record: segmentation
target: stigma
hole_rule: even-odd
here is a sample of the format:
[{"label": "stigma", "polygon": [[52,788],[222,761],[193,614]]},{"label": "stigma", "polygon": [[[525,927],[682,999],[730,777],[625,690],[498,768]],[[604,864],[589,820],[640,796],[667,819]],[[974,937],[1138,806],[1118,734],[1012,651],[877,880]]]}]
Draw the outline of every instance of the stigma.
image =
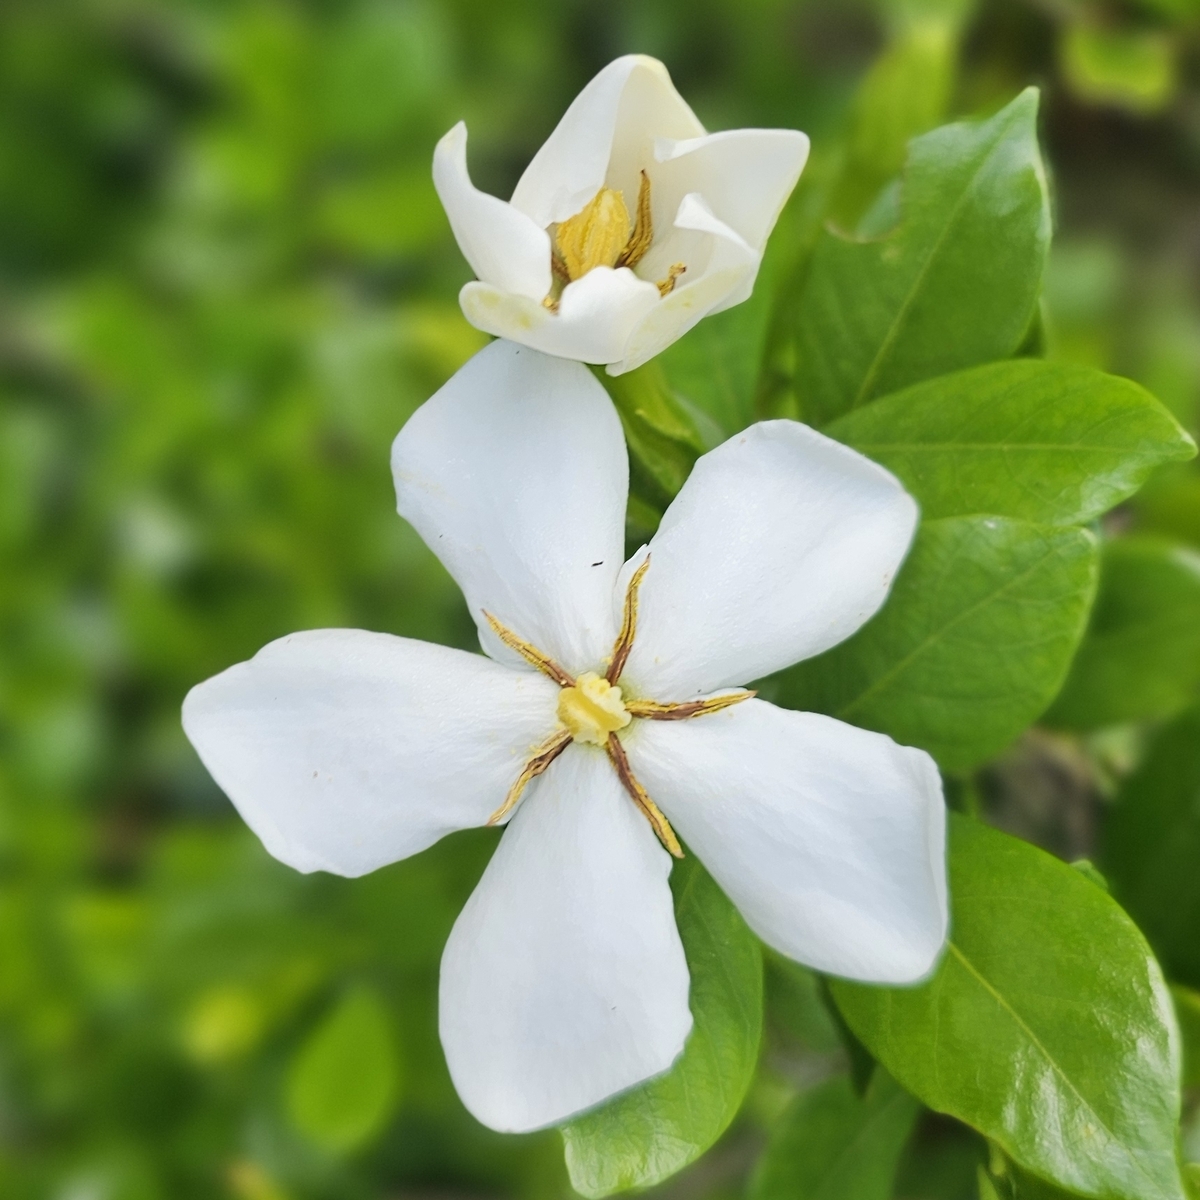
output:
[{"label": "stigma", "polygon": [[558,696],[557,716],[574,741],[605,747],[609,742],[609,735],[627,726],[632,719],[622,699],[622,689],[593,671],[579,675],[573,686],[563,687]]}]

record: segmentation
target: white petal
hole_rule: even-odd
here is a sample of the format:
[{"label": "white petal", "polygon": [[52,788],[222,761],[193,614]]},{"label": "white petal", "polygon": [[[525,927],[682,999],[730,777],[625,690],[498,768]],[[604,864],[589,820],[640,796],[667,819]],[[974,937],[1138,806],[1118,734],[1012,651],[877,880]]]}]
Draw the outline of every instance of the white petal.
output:
[{"label": "white petal", "polygon": [[782,953],[827,973],[881,983],[909,983],[929,973],[943,944],[947,927],[945,864],[945,810],[937,768],[926,753],[824,716],[784,710],[755,699],[714,714],[678,722],[641,721],[626,745],[634,771],[692,852],[696,853],[760,938]]},{"label": "white petal", "polygon": [[467,283],[459,295],[465,317],[480,330],[532,347],[544,353],[588,363],[609,363],[621,357],[629,340],[644,317],[661,305],[657,287],[637,277],[631,270],[597,267],[564,289],[557,314],[531,300],[479,283]]},{"label": "white petal", "polygon": [[524,213],[503,201],[476,189],[470,180],[466,159],[467,130],[464,122],[460,122],[437,143],[433,163],[434,183],[460,248],[478,278],[502,290],[539,301],[549,293],[551,285],[551,249],[548,233]]},{"label": "white petal", "polygon": [[392,460],[400,513],[411,522],[461,586],[485,650],[500,661],[525,664],[489,630],[484,610],[574,673],[595,668],[610,651],[618,629],[613,590],[623,554],[628,465],[620,423],[607,393],[586,367],[502,341],[487,346],[411,417],[394,442]]},{"label": "white petal", "polygon": [[624,190],[628,200],[637,196],[638,169],[652,159],[654,138],[689,139],[704,135],[703,127],[674,88],[664,65],[644,55],[627,55],[609,64],[581,91],[524,172],[513,193],[512,205],[529,215],[540,229],[576,214],[604,184]]},{"label": "white petal", "polygon": [[379,633],[331,629],[297,633],[268,644],[251,660],[236,665],[190,690],[183,707],[183,727],[207,768],[272,855],[301,871],[324,870],[353,877],[416,853],[455,829],[482,825],[503,800],[534,745],[553,731],[557,686],[544,676],[515,671],[470,653]]},{"label": "white petal", "polygon": [[809,153],[809,139],[798,131],[779,129],[741,129],[721,132],[682,141],[659,140],[654,154],[660,165],[653,172],[654,189],[670,209],[690,193],[699,193],[717,218],[737,232],[754,249],[761,252],[782,209],[800,177]]},{"label": "white petal", "polygon": [[625,792],[602,751],[572,745],[528,791],[477,888],[454,926],[442,958],[439,1025],[450,1074],[467,1108],[484,1124],[503,1132],[521,1132],[557,1123],[669,1068],[682,1049],[693,1022],[688,1007],[689,971],[676,927],[668,880],[671,860]]},{"label": "white petal", "polygon": [[609,364],[608,373],[615,376],[640,366],[683,335],[706,316],[737,304],[750,296],[762,256],[735,231],[718,219],[698,193],[684,196],[670,233],[655,244],[639,269],[645,278],[665,278],[672,263],[683,262],[688,268],[674,290],[647,311],[624,344],[621,360]]},{"label": "white petal", "polygon": [[834,646],[859,628],[882,604],[914,533],[918,508],[894,476],[861,455],[794,421],[778,420],[753,425],[699,459],[649,545],[651,563],[641,586],[636,641],[625,673],[634,693],[662,701],[682,699],[749,682]]}]

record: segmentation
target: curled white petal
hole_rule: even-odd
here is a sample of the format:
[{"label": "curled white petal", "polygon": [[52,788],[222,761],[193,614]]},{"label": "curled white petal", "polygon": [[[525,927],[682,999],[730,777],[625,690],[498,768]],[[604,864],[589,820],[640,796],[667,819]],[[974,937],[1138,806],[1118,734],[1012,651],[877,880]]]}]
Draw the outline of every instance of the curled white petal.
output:
[{"label": "curled white petal", "polygon": [[466,160],[467,131],[464,123],[460,122],[439,141],[435,151],[433,165],[434,183],[460,248],[479,279],[506,292],[539,300],[546,295],[551,285],[550,242],[547,232],[518,209],[475,188],[469,177]]},{"label": "curled white petal", "polygon": [[607,372],[616,376],[643,364],[688,331],[703,318],[749,298],[762,257],[740,234],[716,217],[700,193],[688,193],[681,201],[670,234],[646,256],[645,274],[665,276],[675,262],[691,264],[673,291],[645,311],[622,346],[621,358],[609,364]]},{"label": "curled white petal", "polygon": [[637,196],[639,170],[652,155],[655,137],[690,139],[703,136],[705,130],[673,86],[664,64],[645,55],[626,55],[605,66],[580,92],[520,178],[510,202],[543,228],[576,214],[604,184],[623,191],[630,198]]},{"label": "curled white petal", "polygon": [[503,1132],[521,1132],[557,1123],[671,1067],[691,1029],[688,968],[676,927],[668,879],[671,861],[644,818],[623,791],[604,753],[573,746],[531,787],[450,936],[442,959],[439,1010],[440,1033],[452,1079],[467,1108],[484,1124]]},{"label": "curled white petal", "polygon": [[[707,315],[744,301],[752,292],[764,244],[806,161],[809,139],[796,131],[748,129],[709,135],[673,86],[664,65],[646,56],[628,55],[609,64],[580,93],[522,175],[509,205],[474,190],[465,171],[465,132],[456,126],[438,148],[439,187],[459,241],[478,278],[459,293],[464,313],[478,328],[554,355],[607,366],[614,375],[641,365]],[[550,235],[556,224],[578,214],[603,186],[621,192],[630,211],[635,209],[644,176],[649,182],[654,239],[648,253],[629,268],[598,267],[568,284],[558,306],[551,308]],[[546,234],[543,270],[537,266],[533,230]],[[502,248],[487,239],[506,239]]]},{"label": "curled white petal", "polygon": [[945,868],[945,809],[938,771],[928,754],[824,716],[784,710],[758,700],[753,700],[689,722],[642,722],[627,744],[632,767],[692,852],[696,853],[759,936],[781,953],[828,973],[871,982],[903,984],[929,974],[944,943],[948,920]]},{"label": "curled white petal", "polygon": [[808,157],[810,139],[799,131],[779,129],[743,129],[720,132],[682,141],[661,138],[656,144],[655,156],[660,165],[655,173],[655,186],[668,210],[690,193],[700,194],[716,217],[761,253],[784,205],[798,181]]},{"label": "curled white petal", "polygon": [[183,727],[207,768],[272,855],[298,870],[357,876],[421,851],[451,831],[484,824],[522,769],[530,749],[553,729],[557,687],[544,676],[515,671],[474,654],[381,633],[330,629],[297,633],[268,644],[257,655],[192,688],[183,705]]},{"label": "curled white petal", "polygon": [[623,555],[628,463],[620,422],[603,387],[584,366],[500,340],[482,350],[412,416],[394,441],[392,461],[399,513],[410,521],[461,587],[487,653],[502,661],[525,665],[489,628],[484,610],[573,673],[594,669],[611,649],[618,626],[612,595]]},{"label": "curled white petal", "polygon": [[621,357],[643,319],[661,307],[658,289],[625,268],[614,270],[599,266],[564,289],[557,314],[526,298],[476,281],[465,285],[459,297],[464,314],[475,327],[492,334],[533,347],[543,353],[585,362],[602,363]]}]

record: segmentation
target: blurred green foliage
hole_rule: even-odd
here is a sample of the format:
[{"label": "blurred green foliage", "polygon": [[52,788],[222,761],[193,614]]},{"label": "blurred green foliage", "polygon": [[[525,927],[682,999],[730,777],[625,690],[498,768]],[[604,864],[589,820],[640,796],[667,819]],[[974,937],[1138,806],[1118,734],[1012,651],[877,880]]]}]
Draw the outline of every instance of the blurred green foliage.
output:
[{"label": "blurred green foliage", "polygon": [[[460,316],[454,296],[467,275],[432,189],[428,164],[436,137],[465,117],[477,183],[503,195],[580,85],[613,55],[636,49],[659,56],[709,127],[762,124],[804,128],[814,139],[814,162],[783,224],[760,292],[791,288],[786,251],[816,240],[821,210],[853,229],[902,160],[906,142],[951,115],[994,112],[1030,81],[1046,88],[1041,133],[1053,175],[1057,232],[1034,339],[1053,359],[1136,378],[1194,430],[1200,386],[1200,13],[1192,0],[1114,3],[918,0],[505,0],[10,0],[0,11],[0,1195],[18,1200],[289,1200],[433,1194],[560,1196],[568,1189],[558,1133],[502,1138],[478,1127],[455,1098],[436,1037],[436,975],[443,941],[494,844],[491,832],[458,835],[414,859],[358,880],[300,876],[270,860],[202,770],[178,727],[187,688],[293,629],[346,624],[471,647],[473,632],[457,590],[412,530],[395,516],[387,446],[408,415],[484,341]],[[1146,716],[1171,717],[1198,699],[1200,649],[1184,627],[1168,684],[1152,688],[1155,711],[1103,711],[1083,682],[1054,711],[1075,734],[1039,735],[953,784],[960,802],[1068,857],[1092,852],[1110,785],[1142,756]],[[766,1049],[743,1113],[712,1156],[668,1186],[684,1197],[731,1195],[742,1187],[770,1126],[805,1107],[795,1096],[844,1066],[846,1053],[812,975],[775,964],[769,972]],[[1115,551],[1075,679],[1126,670],[1113,654],[1139,660],[1137,632],[1113,628],[1155,607],[1137,574],[1187,592],[1200,544],[1200,468],[1165,466],[1099,532],[1143,538]],[[642,395],[621,406],[629,440],[668,445],[633,517],[648,526],[695,453],[762,410],[788,412],[789,349],[767,337],[768,391],[712,369],[759,297],[711,324],[698,376],[721,394],[699,414]],[[900,1161],[895,1195],[917,1200],[975,1197],[987,1148],[961,1125],[925,1114]],[[1168,962],[1193,963],[1176,920],[1194,895],[1155,900],[1109,839],[1115,888]],[[1122,794],[1136,794],[1171,755],[1186,752],[1194,714],[1168,729]],[[843,1136],[880,1100],[833,1083]],[[1161,818],[1196,836],[1183,799]],[[1200,1125],[1189,1115],[1184,1150],[1200,1159]]]}]

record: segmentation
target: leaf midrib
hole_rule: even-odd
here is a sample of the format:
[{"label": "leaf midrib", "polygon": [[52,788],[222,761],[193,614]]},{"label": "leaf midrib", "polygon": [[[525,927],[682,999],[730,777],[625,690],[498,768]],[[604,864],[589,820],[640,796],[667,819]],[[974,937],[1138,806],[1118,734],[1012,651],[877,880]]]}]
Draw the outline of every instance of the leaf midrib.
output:
[{"label": "leaf midrib", "polygon": [[1064,1069],[1055,1059],[1033,1030],[1004,996],[967,957],[952,939],[947,941],[948,949],[1026,1036],[1086,1111],[1090,1114],[1109,1137],[1110,1142],[1124,1151],[1124,1158],[1135,1166],[1140,1174],[1154,1186],[1156,1194],[1162,1194],[1159,1190],[1159,1182],[1143,1165],[1138,1157],[1126,1149],[1118,1136],[1100,1116],[1092,1105],[1079,1090]]},{"label": "leaf midrib", "polygon": [[850,702],[839,709],[835,715],[840,719],[848,716],[858,709],[869,699],[891,684],[893,680],[946,635],[950,630],[982,609],[993,603],[1006,592],[1022,583],[1041,568],[1048,560],[1058,555],[1059,547],[1051,547],[1022,573],[1008,579],[999,587],[967,608],[961,610],[950,620],[931,633],[917,646],[884,673]]},{"label": "leaf midrib", "polygon": [[850,407],[855,410],[862,405],[882,368],[883,363],[895,341],[919,290],[968,197],[972,194],[980,176],[991,160],[1011,127],[1011,120],[993,142],[969,178],[924,260],[873,359]]}]

